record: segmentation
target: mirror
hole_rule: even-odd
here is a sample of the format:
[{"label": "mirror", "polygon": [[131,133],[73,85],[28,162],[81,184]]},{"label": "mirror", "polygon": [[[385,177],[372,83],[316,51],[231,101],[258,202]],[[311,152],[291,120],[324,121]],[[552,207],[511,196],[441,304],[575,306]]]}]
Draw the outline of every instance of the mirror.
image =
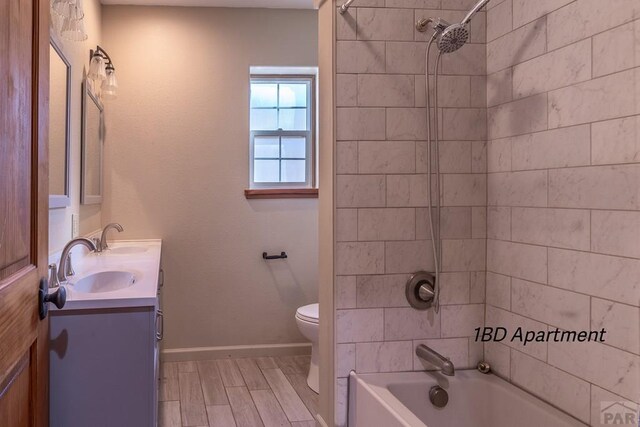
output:
[{"label": "mirror", "polygon": [[71,68],[70,64],[64,56],[60,48],[51,39],[50,46],[50,82],[49,89],[50,93],[49,130],[49,202],[50,208],[61,208],[70,206],[69,183],[69,163],[70,141],[69,129],[70,117],[70,90]]},{"label": "mirror", "polygon": [[100,204],[102,200],[102,161],[104,129],[103,107],[101,102],[92,92],[89,84],[85,80],[83,87],[82,118],[82,168],[81,191],[81,204]]}]

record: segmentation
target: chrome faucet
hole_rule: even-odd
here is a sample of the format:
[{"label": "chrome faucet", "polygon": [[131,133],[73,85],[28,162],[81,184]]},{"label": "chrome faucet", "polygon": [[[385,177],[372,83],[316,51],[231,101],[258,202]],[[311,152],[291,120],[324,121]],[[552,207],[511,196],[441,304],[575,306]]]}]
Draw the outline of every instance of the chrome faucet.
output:
[{"label": "chrome faucet", "polygon": [[447,359],[434,350],[423,344],[421,344],[416,347],[416,354],[418,358],[431,364],[440,369],[443,374],[449,376],[455,376],[455,369],[453,364],[448,357]]},{"label": "chrome faucet", "polygon": [[82,237],[73,239],[66,244],[63,250],[60,258],[59,267],[57,272],[58,282],[62,283],[66,282],[67,278],[68,264],[70,261],[70,252],[73,247],[80,244],[86,247],[91,251],[97,251],[96,245],[91,240]]},{"label": "chrome faucet", "polygon": [[97,252],[101,252],[108,249],[108,246],[106,237],[107,231],[108,231],[112,228],[114,228],[119,232],[123,232],[124,230],[122,226],[118,223],[110,223],[105,226],[103,230],[99,241],[97,245],[98,247]]}]

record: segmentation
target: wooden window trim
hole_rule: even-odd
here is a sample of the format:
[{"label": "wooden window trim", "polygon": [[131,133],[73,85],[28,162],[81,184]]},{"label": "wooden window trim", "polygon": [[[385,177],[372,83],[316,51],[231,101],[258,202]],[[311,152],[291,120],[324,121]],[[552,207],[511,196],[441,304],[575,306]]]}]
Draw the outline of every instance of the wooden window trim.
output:
[{"label": "wooden window trim", "polygon": [[271,189],[245,189],[244,191],[246,199],[281,199],[304,198],[318,198],[318,188],[300,188],[296,189],[288,188],[273,188]]}]

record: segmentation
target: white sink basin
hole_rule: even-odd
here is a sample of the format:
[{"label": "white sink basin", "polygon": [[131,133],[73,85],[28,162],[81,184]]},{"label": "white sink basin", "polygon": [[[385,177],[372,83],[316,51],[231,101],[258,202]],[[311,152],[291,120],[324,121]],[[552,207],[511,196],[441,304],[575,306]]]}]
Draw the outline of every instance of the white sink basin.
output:
[{"label": "white sink basin", "polygon": [[135,278],[132,273],[123,271],[105,271],[89,275],[79,280],[72,285],[72,289],[77,292],[86,293],[99,293],[115,291],[131,286],[135,283]]},{"label": "white sink basin", "polygon": [[108,249],[108,253],[115,254],[133,254],[146,252],[148,249],[147,247],[137,246],[125,246],[121,247],[111,248]]}]

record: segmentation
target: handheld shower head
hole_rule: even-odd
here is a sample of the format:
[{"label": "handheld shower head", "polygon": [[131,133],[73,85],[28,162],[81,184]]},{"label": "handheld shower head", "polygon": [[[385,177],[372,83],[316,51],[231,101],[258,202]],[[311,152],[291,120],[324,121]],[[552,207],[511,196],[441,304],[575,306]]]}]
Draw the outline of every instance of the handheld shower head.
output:
[{"label": "handheld shower head", "polygon": [[467,26],[478,11],[484,7],[490,0],[480,0],[468,13],[460,23],[449,25],[443,30],[438,40],[437,45],[439,49],[442,53],[451,53],[456,51],[462,47],[469,40],[469,33]]}]

